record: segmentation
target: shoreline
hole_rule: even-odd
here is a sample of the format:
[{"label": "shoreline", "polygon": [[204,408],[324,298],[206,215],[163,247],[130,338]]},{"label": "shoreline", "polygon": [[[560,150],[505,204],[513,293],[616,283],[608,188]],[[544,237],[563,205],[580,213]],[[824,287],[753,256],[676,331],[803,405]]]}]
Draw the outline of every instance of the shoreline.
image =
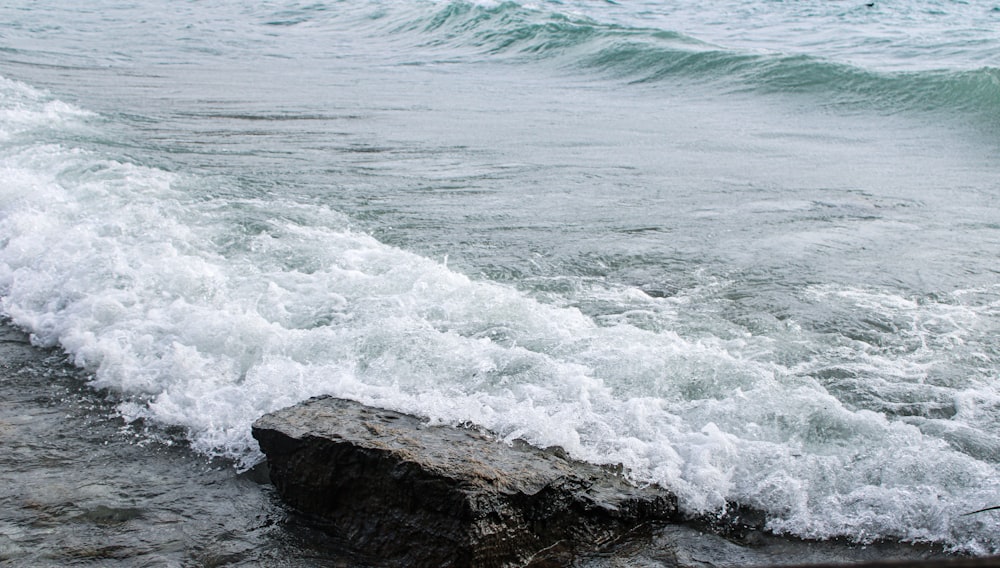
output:
[{"label": "shoreline", "polygon": [[[70,563],[98,566],[145,564],[197,564],[209,566],[382,566],[380,560],[356,555],[343,540],[328,535],[280,501],[261,466],[238,475],[232,463],[209,459],[165,438],[162,431],[123,423],[106,394],[86,387],[84,373],[68,364],[62,352],[31,347],[25,334],[6,322],[0,322],[0,441],[5,449],[0,484],[9,488],[0,498],[0,563],[58,566]],[[705,524],[687,523],[656,526],[647,525],[595,552],[569,556],[557,548],[547,552],[547,564],[595,568],[614,565],[689,566],[781,565],[934,559],[962,559],[935,548],[896,543],[855,544],[833,541],[809,542],[754,530],[725,534]]]}]

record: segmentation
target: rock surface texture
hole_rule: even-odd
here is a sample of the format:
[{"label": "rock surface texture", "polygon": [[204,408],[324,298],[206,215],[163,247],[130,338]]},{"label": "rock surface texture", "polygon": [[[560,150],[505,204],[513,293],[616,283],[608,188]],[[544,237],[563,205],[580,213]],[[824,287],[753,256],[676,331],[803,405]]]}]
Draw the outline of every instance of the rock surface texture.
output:
[{"label": "rock surface texture", "polygon": [[518,441],[509,446],[479,429],[429,425],[416,417],[334,398],[318,398],[262,417],[254,424],[253,433],[267,457],[271,479],[283,498],[362,554],[392,564],[409,566],[504,567],[546,562],[555,550],[593,549],[610,543],[651,521],[671,520],[677,516],[676,498],[658,488],[637,488],[608,470],[589,464],[571,461],[559,449],[539,449]]}]

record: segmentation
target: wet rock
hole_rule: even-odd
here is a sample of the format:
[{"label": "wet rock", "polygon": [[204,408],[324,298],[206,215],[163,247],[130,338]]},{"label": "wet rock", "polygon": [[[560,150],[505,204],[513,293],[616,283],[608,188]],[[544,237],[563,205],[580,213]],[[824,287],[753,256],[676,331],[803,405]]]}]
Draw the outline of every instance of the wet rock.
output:
[{"label": "wet rock", "polygon": [[98,505],[94,507],[86,510],[75,518],[76,520],[92,522],[98,525],[115,525],[125,523],[134,519],[141,518],[143,514],[141,510],[136,508],[130,508],[110,507],[103,505]]},{"label": "wet rock", "polygon": [[322,524],[327,531],[378,562],[410,566],[497,567],[552,564],[577,552],[607,545],[649,522],[670,520],[678,516],[675,496],[658,488],[637,488],[606,469],[570,460],[558,449],[541,450],[520,442],[508,446],[478,429],[432,426],[415,417],[333,398],[319,398],[264,416],[254,424],[253,433],[267,457],[272,481],[285,501]]}]

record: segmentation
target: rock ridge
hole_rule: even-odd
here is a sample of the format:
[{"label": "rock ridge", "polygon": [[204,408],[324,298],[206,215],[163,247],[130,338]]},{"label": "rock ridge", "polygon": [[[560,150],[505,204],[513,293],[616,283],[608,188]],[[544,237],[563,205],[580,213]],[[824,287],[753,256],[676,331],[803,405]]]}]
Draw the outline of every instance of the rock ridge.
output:
[{"label": "rock ridge", "polygon": [[353,401],[322,396],[261,417],[253,424],[253,434],[267,458],[271,479],[282,498],[360,554],[385,563],[412,566],[503,568],[529,565],[552,549],[591,550],[604,546],[650,522],[678,519],[676,496],[658,487],[639,488],[606,468],[571,460],[559,448],[539,449],[519,440],[508,446],[493,435],[477,428],[431,425],[416,416],[373,408]]}]

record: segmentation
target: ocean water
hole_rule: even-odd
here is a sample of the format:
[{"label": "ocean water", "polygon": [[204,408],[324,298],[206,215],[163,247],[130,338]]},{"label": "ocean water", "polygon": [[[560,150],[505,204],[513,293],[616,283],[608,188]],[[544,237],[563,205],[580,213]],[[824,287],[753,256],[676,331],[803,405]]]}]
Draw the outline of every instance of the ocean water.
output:
[{"label": "ocean water", "polygon": [[[454,423],[473,421],[507,438],[563,447],[580,460],[624,465],[633,480],[669,487],[689,514],[720,512],[734,502],[762,509],[773,532],[804,538],[924,542],[971,554],[1000,553],[1000,512],[971,513],[1000,501],[1000,3],[948,0],[802,0],[414,2],[234,1],[40,3],[12,0],[0,8],[0,310],[38,345],[64,354],[85,384],[108,400],[90,419],[132,424],[141,445],[179,444],[241,472],[261,460],[249,426],[261,414],[325,393]],[[16,545],[19,533],[5,520],[5,538]]]}]

